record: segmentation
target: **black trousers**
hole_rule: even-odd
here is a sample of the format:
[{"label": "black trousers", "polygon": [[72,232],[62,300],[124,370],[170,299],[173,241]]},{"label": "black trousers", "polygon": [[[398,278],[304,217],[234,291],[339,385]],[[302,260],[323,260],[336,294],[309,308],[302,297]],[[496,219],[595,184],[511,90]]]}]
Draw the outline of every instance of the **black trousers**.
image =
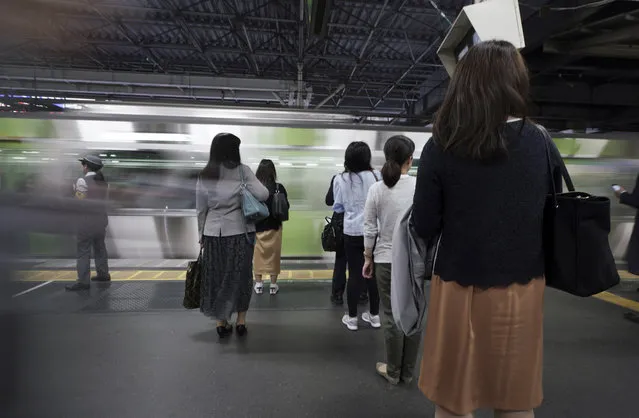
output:
[{"label": "black trousers", "polygon": [[362,273],[364,262],[364,240],[363,236],[354,236],[344,235],[344,244],[348,268],[349,276],[347,286],[347,300],[349,316],[353,317],[357,316],[359,297],[363,291],[368,290],[370,311],[371,315],[379,315],[379,309],[380,299],[376,280],[363,278]]},{"label": "black trousers", "polygon": [[344,247],[337,249],[333,272],[332,283],[332,292],[334,296],[342,296],[346,288],[346,280],[347,260]]}]

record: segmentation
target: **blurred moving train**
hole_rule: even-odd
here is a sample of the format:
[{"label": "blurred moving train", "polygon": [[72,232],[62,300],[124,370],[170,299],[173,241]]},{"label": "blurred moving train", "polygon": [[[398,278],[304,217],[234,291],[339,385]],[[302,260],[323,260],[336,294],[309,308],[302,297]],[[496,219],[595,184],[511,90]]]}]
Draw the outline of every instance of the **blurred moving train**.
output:
[{"label": "blurred moving train", "polygon": [[[242,160],[255,169],[262,158],[270,158],[275,162],[279,179],[289,190],[291,205],[291,220],[284,225],[283,256],[294,258],[331,258],[321,249],[320,234],[330,210],[323,202],[331,177],[343,170],[343,152],[349,142],[357,140],[367,142],[373,151],[373,165],[380,169],[383,163],[383,145],[390,136],[401,133],[413,139],[417,146],[412,174],[416,171],[422,147],[430,137],[429,129],[357,124],[350,116],[299,112],[295,111],[233,110],[226,109],[89,103],[81,105],[73,111],[19,115],[4,114],[0,119],[0,188],[56,196],[72,196],[72,183],[81,173],[77,158],[86,153],[98,154],[105,163],[104,172],[109,182],[110,221],[107,244],[111,258],[183,259],[195,257],[198,251],[194,191],[197,174],[207,161],[211,137],[220,132],[232,132],[242,139]],[[555,137],[577,189],[594,194],[612,197],[611,184],[620,183],[631,189],[639,172],[639,142],[627,135],[621,139]],[[32,233],[28,245],[29,255],[40,258],[72,258],[75,254],[75,243],[71,237]],[[613,201],[611,243],[617,260],[623,259],[634,220],[634,211]]]}]

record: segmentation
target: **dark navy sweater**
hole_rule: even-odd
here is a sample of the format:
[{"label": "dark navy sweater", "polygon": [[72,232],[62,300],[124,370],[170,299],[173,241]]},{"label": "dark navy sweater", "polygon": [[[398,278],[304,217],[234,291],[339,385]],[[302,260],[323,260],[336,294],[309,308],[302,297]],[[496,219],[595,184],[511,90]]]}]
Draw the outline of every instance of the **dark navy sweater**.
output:
[{"label": "dark navy sweater", "polygon": [[544,274],[544,262],[542,242],[542,226],[545,201],[554,180],[558,194],[562,189],[560,162],[561,157],[554,143],[550,142],[552,179],[548,167],[543,133],[530,122],[508,122],[505,130],[508,140],[508,156],[489,162],[458,157],[446,152],[432,139],[424,146],[419,164],[413,212],[413,219],[417,233],[429,242],[441,234],[441,240],[435,264],[435,273],[445,281],[454,281],[465,286],[472,285],[484,288],[506,286],[516,282],[525,283]]}]

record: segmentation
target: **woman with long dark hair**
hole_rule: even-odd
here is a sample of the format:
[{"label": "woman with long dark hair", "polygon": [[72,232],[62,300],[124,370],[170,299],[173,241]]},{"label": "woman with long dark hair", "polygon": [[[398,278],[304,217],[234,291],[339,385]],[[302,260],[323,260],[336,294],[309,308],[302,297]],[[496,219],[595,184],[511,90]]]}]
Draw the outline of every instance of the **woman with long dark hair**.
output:
[{"label": "woman with long dark hair", "polygon": [[[282,221],[274,216],[272,209],[269,217],[261,221],[256,224],[256,243],[254,253],[254,266],[255,280],[254,289],[257,294],[263,294],[263,276],[266,275],[270,276],[269,294],[274,295],[278,292],[277,278],[281,270],[282,226]],[[277,182],[277,175],[274,163],[269,159],[263,159],[260,163],[256,172],[256,177],[269,190],[269,196],[267,200],[267,207],[273,208],[273,200],[276,193],[282,193],[286,198],[288,206],[287,192],[283,185]]]},{"label": "woman with long dark hair", "polygon": [[347,284],[347,298],[348,312],[342,317],[342,323],[350,330],[355,332],[358,328],[358,303],[361,292],[365,287],[368,291],[369,297],[369,311],[362,314],[362,320],[368,323],[374,328],[381,328],[381,321],[379,315],[379,296],[376,282],[372,280],[365,280],[362,275],[362,270],[364,263],[364,207],[369,188],[378,181],[380,176],[378,171],[373,170],[371,163],[371,150],[365,142],[351,142],[345,152],[345,171],[334,178],[334,201],[333,210],[338,213],[344,213],[344,247],[347,260],[349,276]]},{"label": "woman with long dark hair", "polygon": [[[431,285],[419,386],[422,392],[437,405],[435,417],[470,417],[477,408],[493,409],[499,417],[531,418],[542,401],[544,263],[542,229],[545,202],[554,181],[558,191],[562,189],[559,166],[560,156],[554,144],[546,139],[540,128],[526,119],[529,78],[523,58],[512,44],[504,41],[487,41],[473,46],[458,64],[434,123],[432,139],[424,146],[419,163],[413,211],[413,221],[417,233],[428,242],[439,242]],[[546,146],[551,150],[551,168],[548,167]]]},{"label": "woman with long dark hair", "polygon": [[383,180],[370,187],[364,210],[364,232],[365,262],[362,273],[365,279],[376,281],[379,290],[381,306],[383,311],[383,323],[386,353],[386,361],[377,363],[375,371],[394,386],[400,382],[408,383],[412,381],[420,343],[421,333],[406,337],[394,322],[391,304],[391,284],[392,240],[397,219],[412,203],[416,183],[415,178],[407,175],[412,165],[415,143],[401,134],[388,139],[384,146],[385,163],[381,172]]},{"label": "woman with long dark hair", "polygon": [[232,328],[229,322],[233,314],[237,313],[236,329],[239,336],[246,334],[246,316],[251,298],[253,277],[252,270],[253,249],[255,240],[255,225],[247,222],[243,214],[240,194],[242,182],[246,184],[246,190],[262,202],[269,197],[268,189],[261,184],[249,167],[241,163],[239,147],[241,141],[237,136],[227,133],[220,133],[214,137],[211,145],[209,161],[200,174],[196,188],[196,207],[200,240],[203,252],[203,279],[201,285],[201,300],[200,309],[203,314],[216,320],[218,334],[222,338],[232,334]]}]

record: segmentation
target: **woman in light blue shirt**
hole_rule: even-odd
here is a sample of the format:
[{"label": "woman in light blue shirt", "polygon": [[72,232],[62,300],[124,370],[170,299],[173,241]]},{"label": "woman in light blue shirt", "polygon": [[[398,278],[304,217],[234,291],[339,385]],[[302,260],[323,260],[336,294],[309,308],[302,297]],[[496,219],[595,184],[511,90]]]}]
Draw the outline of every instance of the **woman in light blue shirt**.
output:
[{"label": "woman in light blue shirt", "polygon": [[381,177],[380,173],[371,167],[371,150],[365,142],[352,142],[347,148],[345,154],[345,171],[334,178],[334,199],[333,210],[338,213],[344,213],[344,244],[348,267],[349,277],[347,285],[347,295],[348,313],[343,316],[342,323],[350,330],[355,332],[358,328],[358,302],[360,294],[364,288],[368,289],[370,310],[362,314],[362,319],[374,328],[382,327],[379,315],[379,296],[376,281],[364,279],[362,275],[362,270],[364,263],[364,208],[369,188]]}]

